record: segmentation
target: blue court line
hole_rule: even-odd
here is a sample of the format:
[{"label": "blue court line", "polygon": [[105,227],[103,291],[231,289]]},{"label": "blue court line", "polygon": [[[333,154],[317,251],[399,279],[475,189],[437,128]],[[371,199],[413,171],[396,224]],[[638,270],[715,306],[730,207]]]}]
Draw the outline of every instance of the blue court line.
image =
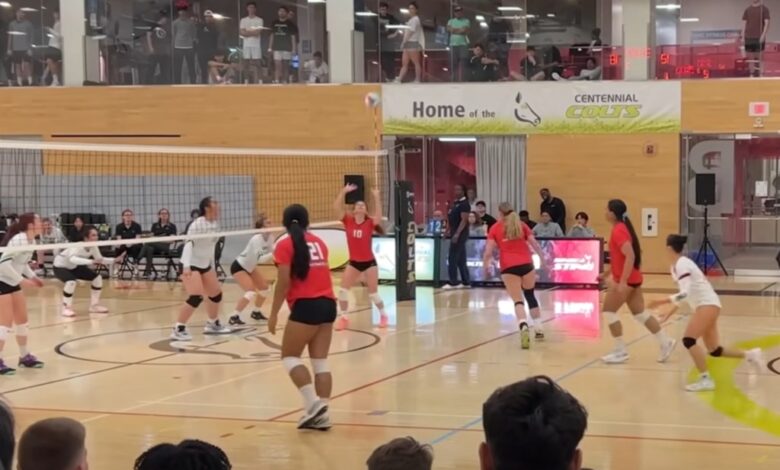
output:
[{"label": "blue court line", "polygon": [[[430,441],[429,444],[433,446],[445,441],[458,433],[468,429],[482,422],[482,417],[478,417],[457,428],[447,432]],[[596,358],[577,367],[554,379],[556,382],[560,382],[587,368],[596,363],[600,362],[602,358]],[[625,344],[627,348],[652,335],[651,333],[644,333],[646,334]]]}]

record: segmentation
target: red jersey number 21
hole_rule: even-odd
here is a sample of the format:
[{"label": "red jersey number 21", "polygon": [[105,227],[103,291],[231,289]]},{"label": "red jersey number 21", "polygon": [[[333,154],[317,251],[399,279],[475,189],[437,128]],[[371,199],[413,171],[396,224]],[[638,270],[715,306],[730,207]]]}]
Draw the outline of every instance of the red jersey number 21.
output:
[{"label": "red jersey number 21", "polygon": [[307,242],[310,252],[311,261],[319,262],[324,261],[324,256],[322,252],[321,248],[319,244],[314,242]]}]

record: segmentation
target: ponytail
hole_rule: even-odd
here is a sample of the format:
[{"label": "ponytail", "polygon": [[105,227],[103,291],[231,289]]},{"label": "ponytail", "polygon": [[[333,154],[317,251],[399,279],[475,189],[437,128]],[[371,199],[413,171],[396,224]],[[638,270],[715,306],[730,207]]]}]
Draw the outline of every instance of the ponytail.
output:
[{"label": "ponytail", "polygon": [[283,214],[283,224],[287,230],[288,235],[292,241],[293,247],[293,257],[291,266],[292,276],[302,280],[307,278],[310,268],[311,254],[307,243],[305,239],[305,232],[309,225],[309,215],[307,209],[303,206],[298,204],[294,204],[287,207]]},{"label": "ponytail", "polygon": [[25,232],[29,229],[29,225],[34,224],[37,214],[33,213],[24,213],[19,216],[17,222],[8,227],[7,231],[5,235],[0,243],[0,246],[7,246],[11,239],[15,236],[20,233]]},{"label": "ponytail", "polygon": [[638,270],[641,266],[641,248],[637,234],[633,225],[627,213],[627,207],[624,201],[617,199],[613,199],[608,202],[608,210],[614,214],[617,223],[623,223],[628,230],[631,236],[632,242],[631,242],[635,257],[634,262],[634,268]]},{"label": "ponytail", "polygon": [[199,204],[198,211],[199,216],[205,216],[206,210],[211,204],[212,202],[212,197],[209,196],[201,200]]},{"label": "ponytail", "polygon": [[511,240],[521,238],[523,233],[522,226],[522,222],[517,214],[508,202],[504,202],[499,205],[499,211],[503,217],[504,233],[504,239]]}]

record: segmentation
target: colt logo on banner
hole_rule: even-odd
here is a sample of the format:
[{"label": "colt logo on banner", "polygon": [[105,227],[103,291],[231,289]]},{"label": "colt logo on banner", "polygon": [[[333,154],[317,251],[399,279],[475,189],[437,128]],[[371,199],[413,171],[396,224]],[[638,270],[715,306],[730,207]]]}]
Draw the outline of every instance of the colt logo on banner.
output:
[{"label": "colt logo on banner", "polygon": [[415,265],[415,251],[416,229],[414,203],[414,195],[411,181],[397,181],[395,191],[397,222],[396,227],[396,253],[397,257],[396,272],[396,299],[399,301],[415,299],[416,288]]}]

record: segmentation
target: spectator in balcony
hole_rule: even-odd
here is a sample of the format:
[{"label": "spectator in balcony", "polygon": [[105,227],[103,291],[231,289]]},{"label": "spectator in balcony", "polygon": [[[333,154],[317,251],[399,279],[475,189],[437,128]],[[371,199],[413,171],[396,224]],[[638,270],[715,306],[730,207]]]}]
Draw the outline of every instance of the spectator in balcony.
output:
[{"label": "spectator in balcony", "polygon": [[213,84],[229,84],[234,82],[235,76],[235,68],[233,64],[228,61],[225,50],[217,50],[207,64],[209,75],[208,83]]},{"label": "spectator in balcony", "polygon": [[512,21],[500,15],[495,15],[492,18],[488,28],[488,56],[499,60],[499,74],[502,78],[508,75],[508,66],[509,52],[511,48],[509,40],[513,32]]},{"label": "spectator in balcony", "polygon": [[591,40],[589,45],[589,49],[591,53],[601,52],[601,46],[603,45],[601,37],[601,28],[594,28],[591,33]]},{"label": "spectator in balcony", "polygon": [[468,80],[474,82],[490,82],[498,80],[498,75],[499,61],[486,56],[483,44],[476,43],[473,48],[473,52],[467,64],[468,74]]},{"label": "spectator in balcony", "polygon": [[24,10],[21,8],[16,11],[16,19],[10,22],[8,30],[8,43],[7,54],[10,58],[10,62],[14,68],[18,86],[32,86],[32,47],[34,35],[34,29],[32,23],[26,19],[26,15]]},{"label": "spectator in balcony", "polygon": [[[144,273],[144,277],[148,279],[152,276],[154,255],[157,254],[166,254],[170,253],[171,244],[167,242],[157,242],[155,243],[148,243],[144,244],[140,252],[139,259],[146,259],[146,265]],[[177,233],[177,226],[170,221],[170,213],[167,208],[163,208],[158,211],[158,221],[153,224],[151,230],[153,237],[162,237],[175,236]]]},{"label": "spectator in balcony", "polygon": [[578,212],[575,217],[575,225],[570,230],[567,237],[576,238],[591,238],[595,237],[595,233],[593,229],[588,226],[589,218],[588,214],[584,212]]},{"label": "spectator in balcony", "polygon": [[46,53],[46,66],[41,81],[41,85],[45,85],[50,74],[51,78],[51,86],[60,86],[60,67],[62,59],[62,40],[59,11],[53,11],[53,23],[51,27],[47,28],[48,42],[48,47]]},{"label": "spectator in balcony", "polygon": [[421,444],[412,437],[406,437],[404,438],[396,438],[387,443],[376,448],[369,457],[366,463],[368,470],[431,470],[433,462],[433,453],[430,446]]},{"label": "spectator in balcony", "polygon": [[750,6],[747,7],[743,14],[742,20],[743,20],[742,36],[745,50],[749,64],[750,75],[756,77],[761,76],[761,62],[770,21],[770,14],[769,9],[765,6],[761,0],[753,0]]},{"label": "spectator in balcony", "polygon": [[203,21],[197,26],[197,51],[199,67],[201,76],[200,79],[202,84],[210,83],[211,72],[209,62],[213,60],[224,44],[223,36],[219,29],[211,10],[206,10],[203,15]]},{"label": "spectator in balcony", "polygon": [[239,26],[240,35],[242,39],[242,49],[243,59],[242,70],[245,83],[258,83],[258,79],[260,74],[262,55],[261,38],[264,27],[264,20],[256,15],[257,8],[255,1],[248,1],[246,5],[247,16],[241,19]]},{"label": "spectator in balcony", "polygon": [[518,214],[521,221],[526,224],[529,228],[533,229],[537,224],[536,222],[530,219],[530,215],[528,211],[526,210],[521,210]]},{"label": "spectator in balcony", "polygon": [[[170,83],[171,57],[170,59],[171,47],[170,35],[167,12],[161,11],[157,23],[146,33],[146,42],[149,55],[149,67],[147,81],[148,84],[161,84]],[[159,67],[159,74],[156,73]]]},{"label": "spectator in balcony", "polygon": [[182,76],[184,63],[186,60],[189,83],[196,84],[195,73],[195,44],[197,32],[197,28],[195,23],[190,16],[189,7],[185,5],[177,7],[178,18],[172,24],[173,39],[174,83],[183,84]]},{"label": "spectator in balcony", "polygon": [[308,61],[304,65],[304,69],[308,74],[307,83],[329,83],[329,71],[328,64],[324,62],[322,52],[316,51],[313,55],[313,59]]},{"label": "spectator in balcony", "polygon": [[457,4],[454,8],[454,17],[449,20],[447,24],[447,30],[450,36],[449,38],[451,78],[452,81],[463,81],[465,66],[469,60],[469,34],[471,26],[469,19],[464,17],[463,8]]},{"label": "spectator in balcony", "polygon": [[420,83],[422,76],[422,55],[424,48],[424,32],[418,12],[418,7],[416,2],[411,2],[408,7],[409,13],[409,20],[407,21],[402,43],[402,67],[398,77],[394,80],[398,83],[402,82],[408,71],[410,62],[414,65],[415,73],[414,83]]},{"label": "spectator in balcony", "polygon": [[85,225],[83,220],[80,216],[76,216],[73,221],[72,225],[68,228],[67,233],[67,239],[71,242],[77,242],[83,240],[83,230]]},{"label": "spectator in balcony", "polygon": [[470,238],[481,237],[485,237],[487,233],[486,225],[480,217],[478,213],[473,211],[468,214],[468,224],[469,236]]},{"label": "spectator in balcony", "polygon": [[384,76],[385,81],[392,82],[395,78],[395,62],[397,45],[394,40],[399,36],[399,30],[387,26],[396,26],[400,24],[396,17],[389,13],[389,7],[387,2],[383,1],[379,3],[379,13],[377,17],[379,34],[377,48],[379,52],[381,72]]},{"label": "spectator in balcony", "polygon": [[534,236],[538,238],[557,238],[564,237],[564,233],[559,225],[553,221],[549,212],[543,211],[540,216],[540,222],[535,225],[533,229]]},{"label": "spectator in balcony", "polygon": [[536,81],[542,81],[545,77],[545,72],[539,60],[536,55],[536,50],[534,46],[528,46],[526,50],[526,54],[520,63],[520,73],[512,72],[512,77],[517,80]]},{"label": "spectator in balcony", "polygon": [[556,75],[560,76],[563,72],[563,59],[559,48],[552,44],[549,48],[545,58],[543,69],[545,73],[545,79],[550,81],[555,80],[554,77]]},{"label": "spectator in balcony", "polygon": [[[579,75],[570,77],[567,79],[572,81],[581,80],[600,80],[602,75],[602,67],[597,65],[596,59],[592,57],[587,59],[586,66],[580,71]],[[557,81],[563,81],[567,80],[555,71],[552,75],[553,79]]]},{"label": "spectator in balcony", "polygon": [[290,79],[290,63],[292,59],[297,53],[298,34],[298,29],[296,25],[288,16],[290,12],[287,7],[281,6],[278,10],[278,18],[272,25],[272,31],[268,52],[273,53],[274,65],[274,83],[289,83]]},{"label": "spectator in balcony", "polygon": [[[114,237],[117,239],[136,239],[141,237],[142,231],[141,225],[134,221],[134,215],[133,211],[129,209],[125,209],[122,213],[122,222],[115,227]],[[140,253],[142,248],[142,244],[133,244],[131,245],[121,245],[116,247],[115,254],[117,258],[125,254],[129,263],[131,258],[137,263],[140,257]],[[130,269],[134,274],[135,270],[134,264],[130,264]],[[114,265],[115,271],[120,266]]]}]

